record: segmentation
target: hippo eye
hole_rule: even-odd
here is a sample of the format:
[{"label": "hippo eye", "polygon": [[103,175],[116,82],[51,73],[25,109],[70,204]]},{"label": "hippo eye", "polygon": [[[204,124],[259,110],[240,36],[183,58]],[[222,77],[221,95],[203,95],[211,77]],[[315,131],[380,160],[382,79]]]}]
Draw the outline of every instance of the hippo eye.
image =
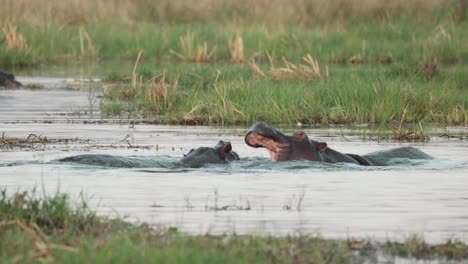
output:
[{"label": "hippo eye", "polygon": [[302,141],[303,140],[307,137],[305,133],[302,131],[297,131],[299,132],[295,132],[293,135],[293,138],[296,140]]}]

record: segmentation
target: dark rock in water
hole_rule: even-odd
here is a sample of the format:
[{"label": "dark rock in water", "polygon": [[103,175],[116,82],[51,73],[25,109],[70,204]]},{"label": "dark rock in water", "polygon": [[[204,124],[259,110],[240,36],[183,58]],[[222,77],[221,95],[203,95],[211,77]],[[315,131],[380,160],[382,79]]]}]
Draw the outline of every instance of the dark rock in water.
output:
[{"label": "dark rock in water", "polygon": [[2,72],[0,72],[0,86],[10,89],[17,88],[22,86],[22,84],[16,80],[14,75],[10,73]]}]

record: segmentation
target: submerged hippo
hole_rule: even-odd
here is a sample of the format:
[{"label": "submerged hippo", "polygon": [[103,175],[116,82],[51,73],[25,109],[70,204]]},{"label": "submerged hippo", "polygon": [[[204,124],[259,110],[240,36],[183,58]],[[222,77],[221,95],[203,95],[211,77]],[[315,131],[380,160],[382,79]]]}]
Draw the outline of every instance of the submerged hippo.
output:
[{"label": "submerged hippo", "polygon": [[262,147],[268,150],[273,161],[304,160],[316,161],[333,163],[340,162],[351,163],[368,166],[381,166],[388,165],[390,160],[396,158],[421,159],[434,159],[431,156],[413,147],[403,147],[382,151],[369,153],[365,155],[347,154],[342,153],[329,148],[325,142],[319,142],[309,139],[307,135],[302,131],[294,132],[291,136],[285,135],[264,122],[257,122],[249,129],[245,137],[245,142],[250,146],[255,148]]},{"label": "submerged hippo", "polygon": [[215,163],[223,163],[227,161],[239,160],[238,154],[232,151],[232,147],[230,142],[223,141],[219,141],[217,145],[213,147],[202,147],[190,150],[184,157],[177,162],[171,162],[140,157],[129,157],[117,156],[102,154],[89,154],[79,155],[63,158],[58,161],[63,162],[71,162],[83,164],[107,166],[112,167],[134,168],[157,167],[172,167],[177,166],[195,168],[199,168],[206,164]]},{"label": "submerged hippo", "polygon": [[14,88],[21,87],[22,85],[21,83],[16,80],[14,75],[9,73],[4,72],[0,72],[0,86],[2,86],[9,89]]},{"label": "submerged hippo", "polygon": [[232,147],[230,142],[220,141],[213,147],[202,147],[195,149],[190,150],[180,161],[184,166],[189,167],[200,167],[208,163],[222,163],[228,161],[239,160],[239,157],[237,153],[232,151]]}]

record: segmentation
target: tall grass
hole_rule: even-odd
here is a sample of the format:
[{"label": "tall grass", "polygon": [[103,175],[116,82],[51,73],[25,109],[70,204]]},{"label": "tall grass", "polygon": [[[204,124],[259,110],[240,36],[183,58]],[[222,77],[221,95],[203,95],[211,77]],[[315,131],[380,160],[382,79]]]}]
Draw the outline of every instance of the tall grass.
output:
[{"label": "tall grass", "polygon": [[[283,56],[297,64],[305,54],[311,53],[322,63],[388,63],[406,61],[417,63],[428,61],[448,62],[467,61],[466,34],[466,21],[456,19],[462,8],[458,1],[428,0],[405,1],[363,0],[341,1],[311,0],[297,0],[293,1],[279,0],[254,1],[250,0],[206,0],[192,4],[181,0],[150,1],[146,0],[128,1],[115,0],[93,1],[54,0],[45,2],[22,0],[0,0],[0,51],[0,64],[28,64],[42,62],[67,61],[85,58],[90,59],[113,57],[135,57],[141,49],[148,58],[178,58],[184,61],[209,62],[216,60],[231,60],[235,62],[245,62],[261,53],[258,59],[267,60],[263,53],[266,49],[271,55],[279,58]],[[21,36],[29,49],[28,55],[6,48],[7,30],[16,27],[16,35]]]},{"label": "tall grass", "polygon": [[459,124],[466,122],[466,63],[468,59],[468,22],[465,17],[466,1],[422,0],[409,1],[359,0],[338,1],[316,0],[238,0],[206,0],[190,3],[180,0],[151,1],[147,0],[57,1],[0,0],[0,64],[14,65],[114,58],[131,61],[138,56],[142,62],[154,64],[149,67],[140,67],[131,75],[132,85],[122,83],[120,89],[111,89],[102,105],[103,112],[117,114],[133,112],[162,116],[166,122],[211,123],[247,123],[258,120],[289,123],[345,123],[364,122],[377,123],[424,122],[439,122]]},{"label": "tall grass", "polygon": [[179,37],[180,43],[180,51],[169,50],[170,52],[180,59],[184,61],[200,63],[198,62],[208,62],[214,59],[214,55],[216,47],[209,47],[206,41],[199,44],[195,41],[193,33],[189,32],[185,35]]},{"label": "tall grass", "polygon": [[214,21],[223,23],[230,22],[267,24],[282,25],[286,24],[317,25],[328,27],[339,24],[344,25],[355,20],[367,19],[377,17],[383,20],[393,16],[407,15],[418,18],[430,19],[424,16],[429,12],[441,13],[449,11],[455,15],[460,13],[464,8],[459,4],[464,1],[422,0],[405,1],[401,0],[388,1],[378,0],[356,0],[338,1],[316,0],[269,0],[263,1],[241,0],[205,0],[194,3],[188,3],[183,0],[163,0],[159,1],[141,0],[130,1],[114,0],[104,0],[99,2],[88,0],[77,1],[71,0],[60,1],[54,0],[43,2],[24,0],[2,0],[0,3],[2,7],[0,14],[0,25],[7,23],[17,24],[24,23],[43,27],[51,24],[80,25],[91,23],[100,23],[112,21],[117,19],[128,24],[142,22],[182,23],[205,22]]},{"label": "tall grass", "polygon": [[[427,80],[423,74],[418,73],[417,67],[404,73],[399,66],[361,67],[331,67],[329,77],[324,79],[294,78],[278,78],[268,72],[269,64],[254,64],[265,74],[259,80],[255,68],[238,65],[200,65],[193,69],[190,65],[169,69],[165,72],[165,76],[178,76],[178,92],[171,95],[175,103],[169,106],[159,109],[159,122],[168,122],[206,124],[247,124],[260,120],[275,123],[295,124],[299,122],[304,124],[311,123],[329,124],[336,123],[357,123],[394,124],[396,130],[400,123],[428,123],[433,122],[449,124],[467,123],[468,119],[466,109],[468,95],[466,90],[459,86],[465,77],[450,69],[441,70],[432,80]],[[102,102],[102,110],[111,114],[119,114],[123,111],[132,111],[152,108],[141,99],[128,100],[118,96],[122,88],[109,91],[107,99]],[[116,109],[116,103],[122,107]],[[143,102],[143,106],[136,103]]]}]

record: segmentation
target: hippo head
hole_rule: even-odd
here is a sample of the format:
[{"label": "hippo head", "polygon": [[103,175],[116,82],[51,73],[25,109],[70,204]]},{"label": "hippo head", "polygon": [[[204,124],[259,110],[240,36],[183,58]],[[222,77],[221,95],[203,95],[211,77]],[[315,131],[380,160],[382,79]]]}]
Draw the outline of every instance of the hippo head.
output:
[{"label": "hippo head", "polygon": [[319,161],[325,161],[325,159],[323,151],[327,148],[327,144],[323,142],[317,142],[309,139],[307,135],[302,131],[295,132],[291,136],[285,135],[264,122],[257,122],[249,129],[245,137],[246,144],[252,147],[256,148],[260,147],[265,148],[269,151],[272,161],[302,160]]},{"label": "hippo head", "polygon": [[208,163],[222,163],[226,161],[239,160],[239,156],[234,152],[232,151],[232,147],[230,142],[223,141],[219,141],[217,145],[213,147],[202,147],[195,149],[190,150],[181,160],[184,165],[188,167],[200,167]]},{"label": "hippo head", "polygon": [[222,141],[222,140],[218,142],[218,143],[214,148],[214,149],[218,154],[220,158],[220,159],[225,160],[231,161],[232,160],[239,160],[239,156],[234,151],[233,153],[231,143],[228,141]]}]

